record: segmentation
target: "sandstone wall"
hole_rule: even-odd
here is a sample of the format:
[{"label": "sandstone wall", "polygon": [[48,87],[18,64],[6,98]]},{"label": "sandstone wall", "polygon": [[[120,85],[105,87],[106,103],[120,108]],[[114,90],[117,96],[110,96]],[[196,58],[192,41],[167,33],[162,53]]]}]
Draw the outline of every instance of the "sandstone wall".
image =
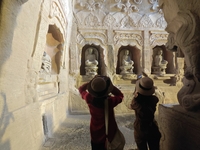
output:
[{"label": "sandstone wall", "polygon": [[[61,8],[62,4],[56,0],[26,0],[22,1],[12,0],[3,0],[1,3],[0,26],[0,45],[1,49],[0,56],[0,138],[0,149],[9,150],[38,150],[47,137],[51,137],[52,132],[57,129],[58,125],[66,118],[68,104],[67,106],[69,92],[68,91],[68,79],[67,75],[68,69],[68,45],[70,32],[68,32],[68,25],[70,28],[71,24],[66,23],[71,19],[65,16],[70,15],[71,11],[71,6],[69,2],[67,11]],[[46,36],[50,29],[51,25],[58,29],[62,39],[58,42],[63,44],[63,53],[60,66],[60,72],[41,76],[40,70],[41,70],[42,59],[43,53],[47,44],[47,40]]]},{"label": "sandstone wall", "polygon": [[[181,78],[177,79],[176,75],[179,65],[176,61],[176,54],[167,50],[165,46],[169,34],[164,30],[167,25],[164,16],[164,15],[158,6],[158,1],[144,1],[140,0],[126,1],[116,1],[112,0],[102,1],[88,1],[90,0],[81,1],[75,0],[73,5],[74,11],[73,25],[72,29],[70,49],[69,58],[70,56],[69,69],[70,85],[69,110],[70,112],[75,114],[80,113],[88,113],[87,105],[85,103],[81,98],[77,90],[79,86],[93,78],[84,74],[84,53],[88,46],[93,46],[99,50],[99,63],[98,74],[109,76],[115,85],[122,90],[125,96],[124,101],[116,109],[116,113],[134,113],[129,108],[130,102],[132,98],[136,80],[138,75],[143,71],[153,79],[157,87],[156,94],[160,99],[160,103],[177,103],[177,98],[176,94],[180,87],[176,85],[177,80],[181,82]],[[152,73],[151,69],[152,65],[153,57],[154,52],[157,46],[165,49],[165,58],[168,62],[167,72],[165,76],[160,77]],[[119,65],[121,53],[120,52],[123,48],[131,51],[134,64],[133,74],[125,75],[124,76],[119,73]]]}]

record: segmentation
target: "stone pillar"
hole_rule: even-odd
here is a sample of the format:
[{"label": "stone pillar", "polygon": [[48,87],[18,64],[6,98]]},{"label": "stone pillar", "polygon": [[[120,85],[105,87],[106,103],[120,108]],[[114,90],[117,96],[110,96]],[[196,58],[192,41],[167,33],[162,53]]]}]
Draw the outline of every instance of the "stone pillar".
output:
[{"label": "stone pillar", "polygon": [[151,56],[150,58],[151,52],[149,40],[149,35],[150,37],[149,32],[148,30],[144,30],[144,38],[143,36],[144,41],[144,45],[142,53],[142,66],[144,71],[147,75],[151,74]]}]

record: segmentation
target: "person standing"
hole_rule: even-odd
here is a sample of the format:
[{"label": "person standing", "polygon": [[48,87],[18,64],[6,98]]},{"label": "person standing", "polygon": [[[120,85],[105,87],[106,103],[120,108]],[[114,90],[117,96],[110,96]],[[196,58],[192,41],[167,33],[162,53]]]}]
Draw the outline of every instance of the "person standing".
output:
[{"label": "person standing", "polygon": [[152,79],[148,77],[143,77],[136,82],[136,86],[134,96],[131,105],[131,109],[135,110],[135,114],[136,118],[134,124],[134,136],[135,140],[138,150],[149,150],[159,150],[159,146],[161,135],[160,131],[159,130],[158,125],[154,117],[154,112],[155,114],[157,104],[159,100],[155,95],[153,95],[155,91],[154,84]]},{"label": "person standing", "polygon": [[[108,137],[107,137],[110,143],[112,141],[118,128],[115,118],[114,110],[113,110],[115,106],[122,102],[123,97],[124,97],[122,92],[116,87],[113,85],[109,77],[105,76],[96,76],[88,83],[86,83],[79,87],[79,91],[82,97],[86,102],[89,108],[90,114],[91,115],[90,126],[91,144],[92,150],[106,150],[106,146],[105,119],[105,113],[104,106],[105,106],[104,102],[107,98],[108,102],[109,121],[108,126]],[[109,94],[111,93],[112,95]]]}]

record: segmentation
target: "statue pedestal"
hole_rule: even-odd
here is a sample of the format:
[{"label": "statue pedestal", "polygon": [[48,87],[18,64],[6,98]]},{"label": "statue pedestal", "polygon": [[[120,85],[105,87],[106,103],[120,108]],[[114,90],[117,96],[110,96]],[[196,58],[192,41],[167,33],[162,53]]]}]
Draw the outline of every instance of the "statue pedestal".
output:
[{"label": "statue pedestal", "polygon": [[97,75],[97,71],[98,67],[94,66],[87,66],[89,67],[85,67],[86,73],[86,75],[93,76],[93,75]]},{"label": "statue pedestal", "polygon": [[161,143],[160,141],[161,146],[160,150],[199,150],[200,148],[200,141],[199,143],[200,135],[200,113],[198,112],[189,112],[187,111],[178,104],[172,104],[168,105],[159,105],[159,128],[162,134]]},{"label": "statue pedestal", "polygon": [[159,76],[163,76],[167,73],[165,71],[166,69],[166,65],[164,66],[160,67],[162,66],[154,67],[152,67],[152,74],[161,75]]},{"label": "statue pedestal", "polygon": [[121,66],[120,68],[121,72],[120,73],[121,75],[128,74],[133,74],[133,66],[132,65],[129,65],[125,66]]}]

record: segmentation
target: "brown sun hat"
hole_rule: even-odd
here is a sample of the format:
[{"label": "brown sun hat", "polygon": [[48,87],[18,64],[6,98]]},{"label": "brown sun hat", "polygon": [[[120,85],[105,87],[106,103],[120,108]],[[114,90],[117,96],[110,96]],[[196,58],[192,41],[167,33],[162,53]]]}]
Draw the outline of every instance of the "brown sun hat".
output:
[{"label": "brown sun hat", "polygon": [[109,77],[103,76],[97,76],[93,78],[89,83],[87,87],[88,92],[95,97],[102,97],[106,96],[112,91],[113,87],[113,85]]},{"label": "brown sun hat", "polygon": [[140,79],[136,82],[136,91],[141,94],[144,95],[148,96],[153,94],[155,91],[154,83],[152,79],[148,77],[144,77]]}]

